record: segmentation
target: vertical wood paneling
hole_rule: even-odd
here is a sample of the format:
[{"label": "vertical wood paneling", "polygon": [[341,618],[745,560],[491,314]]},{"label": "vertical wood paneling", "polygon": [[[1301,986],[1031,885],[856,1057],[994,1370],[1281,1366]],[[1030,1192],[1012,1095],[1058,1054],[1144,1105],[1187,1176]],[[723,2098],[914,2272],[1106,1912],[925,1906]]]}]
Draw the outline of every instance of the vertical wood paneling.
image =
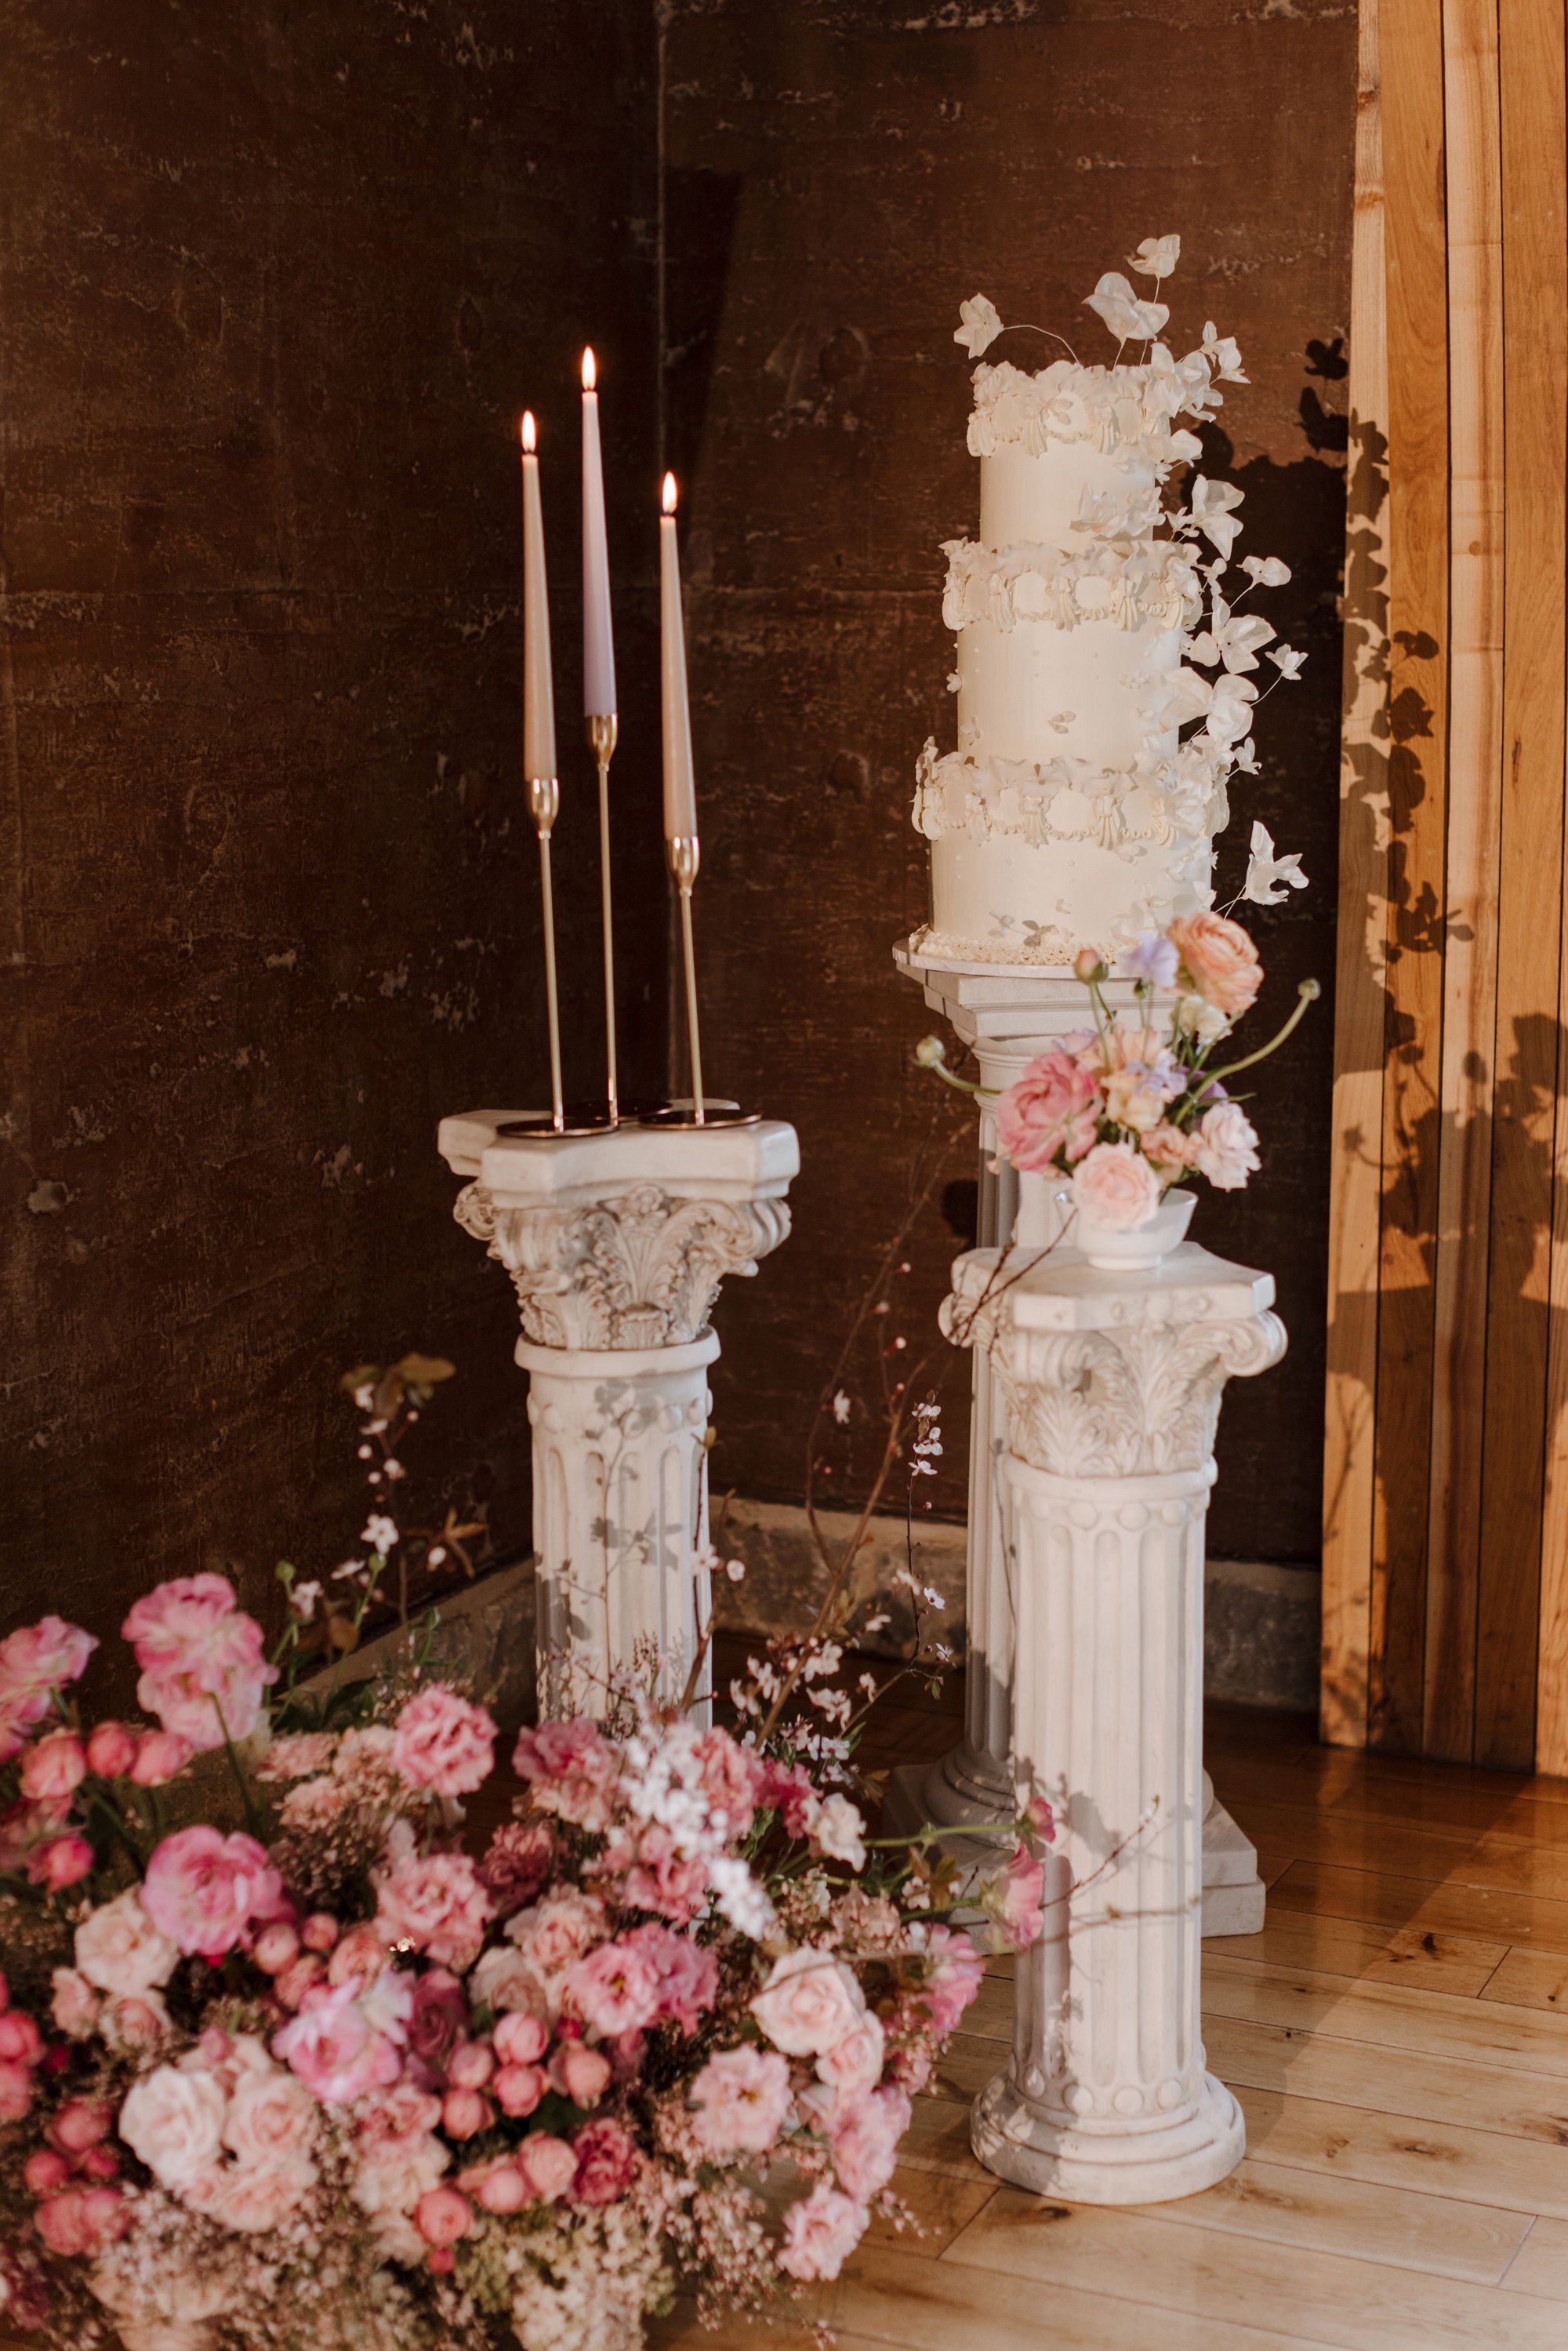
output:
[{"label": "vertical wood paneling", "polygon": [[1547,1402],[1553,1136],[1563,840],[1565,497],[1563,385],[1568,382],[1568,246],[1565,243],[1564,57],[1563,0],[1509,0],[1501,14],[1500,89],[1505,419],[1505,576],[1500,841],[1497,872],[1497,1002],[1482,1504],[1478,1587],[1475,1754],[1478,1761],[1527,1770],[1533,1760]]},{"label": "vertical wood paneling", "polygon": [[1381,33],[1386,221],[1390,688],[1389,849],[1377,1370],[1367,1738],[1371,1744],[1416,1750],[1423,1730],[1433,1330],[1432,1280],[1437,1218],[1442,1003],[1441,924],[1447,818],[1448,385],[1441,323],[1447,315],[1442,0],[1383,0]]},{"label": "vertical wood paneling", "polygon": [[1336,953],[1334,1137],[1331,1193],[1323,1531],[1323,1651],[1335,1668],[1322,1683],[1322,1730],[1331,1743],[1360,1743],[1365,1735],[1375,1496],[1373,1428],[1376,1393],[1378,1233],[1382,1174],[1385,946],[1387,914],[1387,770],[1388,746],[1385,274],[1378,0],[1362,0],[1358,28],[1356,166],[1350,355],[1341,845]]}]

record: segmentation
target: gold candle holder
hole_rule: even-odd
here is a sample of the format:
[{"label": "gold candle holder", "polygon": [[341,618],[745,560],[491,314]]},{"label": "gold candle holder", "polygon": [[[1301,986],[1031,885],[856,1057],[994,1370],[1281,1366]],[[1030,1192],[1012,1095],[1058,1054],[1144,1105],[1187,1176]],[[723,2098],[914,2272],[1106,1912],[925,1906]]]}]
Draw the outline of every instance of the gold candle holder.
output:
[{"label": "gold candle holder", "polygon": [[537,828],[539,846],[552,1102],[551,1125],[557,1134],[564,1132],[566,1124],[562,1088],[551,867],[550,835],[559,807],[559,779],[529,778],[528,783],[529,810]]},{"label": "gold candle holder", "polygon": [[618,1079],[609,802],[609,768],[619,737],[616,715],[589,715],[586,719],[587,738],[597,761],[601,869],[601,912],[603,975],[606,1033],[608,1123],[612,1128],[620,1123]]},{"label": "gold candle holder", "polygon": [[694,1123],[700,1126],[706,1123],[702,1067],[698,1005],[695,977],[692,902],[693,889],[700,863],[700,844],[696,836],[674,836],[667,841],[668,864],[679,893],[687,1019]]}]

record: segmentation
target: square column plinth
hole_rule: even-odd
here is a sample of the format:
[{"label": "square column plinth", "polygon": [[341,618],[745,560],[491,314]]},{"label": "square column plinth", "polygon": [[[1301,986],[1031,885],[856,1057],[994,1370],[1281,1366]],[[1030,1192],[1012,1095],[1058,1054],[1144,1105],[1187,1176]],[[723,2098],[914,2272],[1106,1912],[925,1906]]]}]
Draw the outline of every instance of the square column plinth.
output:
[{"label": "square column plinth", "polygon": [[[627,1125],[586,1136],[503,1135],[498,1129],[522,1113],[497,1109],[443,1119],[438,1145],[453,1172],[467,1179],[453,1213],[512,1277],[523,1325],[516,1359],[530,1376],[540,1714],[602,1713],[612,1677],[636,1671],[656,1652],[664,1692],[680,1696],[711,1611],[705,1460],[711,1401],[706,1372],[720,1348],[708,1319],[726,1276],[748,1276],[789,1231],[787,1187],[800,1167],[797,1135],[785,1122],[683,1129]],[[708,1715],[706,1664],[699,1719]]]}]

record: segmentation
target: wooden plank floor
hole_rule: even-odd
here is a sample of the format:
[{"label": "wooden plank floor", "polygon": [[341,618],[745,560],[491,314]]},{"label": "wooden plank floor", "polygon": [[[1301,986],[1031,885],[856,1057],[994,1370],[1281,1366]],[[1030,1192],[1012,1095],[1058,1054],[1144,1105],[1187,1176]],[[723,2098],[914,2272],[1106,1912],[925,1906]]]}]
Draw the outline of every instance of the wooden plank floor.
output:
[{"label": "wooden plank floor", "polygon": [[[1249,2151],[1239,2171],[1215,2189],[1172,2205],[1110,2210],[1033,2199],[993,2181],[968,2152],[967,2102],[1003,2061],[1011,2020],[1008,1961],[997,1962],[915,2122],[897,2180],[921,2233],[876,2227],[841,2280],[807,2307],[835,2327],[844,2351],[1568,2351],[1568,1783],[1320,1749],[1308,1719],[1211,1710],[1205,1757],[1221,1798],[1259,1844],[1270,1890],[1263,1931],[1204,1946],[1204,2001],[1208,2061],[1244,2106]],[[897,1694],[873,1719],[864,1754],[872,1768],[942,1751],[955,1737],[956,1686],[935,1706]],[[721,2331],[724,2344],[806,2351],[813,2334],[806,2325]],[[693,2351],[716,2340],[681,2313],[653,2331],[659,2351]]]}]

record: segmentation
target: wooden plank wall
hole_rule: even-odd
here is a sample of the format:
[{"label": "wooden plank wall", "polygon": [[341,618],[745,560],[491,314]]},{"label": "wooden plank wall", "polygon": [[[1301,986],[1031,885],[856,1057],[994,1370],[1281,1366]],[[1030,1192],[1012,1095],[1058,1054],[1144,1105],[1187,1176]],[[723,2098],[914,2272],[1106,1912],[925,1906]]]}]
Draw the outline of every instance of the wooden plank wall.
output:
[{"label": "wooden plank wall", "polygon": [[1325,1465],[1323,1736],[1336,1742],[1568,1773],[1568,976],[1563,972],[1565,438],[1568,434],[1563,0],[1363,0],[1357,162],[1333,1228]]}]

